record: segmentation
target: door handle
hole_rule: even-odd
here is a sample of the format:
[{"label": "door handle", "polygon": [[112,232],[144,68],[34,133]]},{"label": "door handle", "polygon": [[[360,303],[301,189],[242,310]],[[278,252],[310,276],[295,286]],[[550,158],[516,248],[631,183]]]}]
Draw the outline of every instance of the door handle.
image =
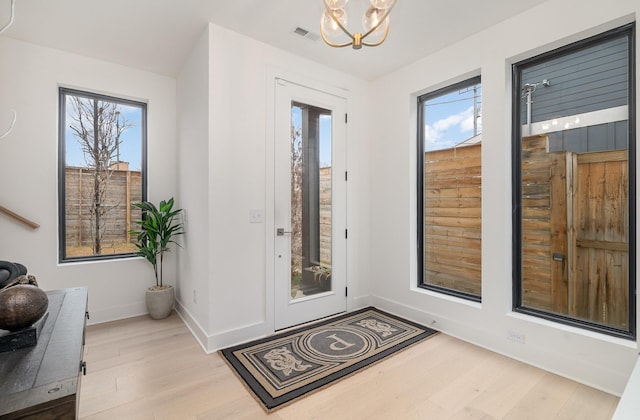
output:
[{"label": "door handle", "polygon": [[285,231],[284,228],[277,228],[276,232],[277,236],[284,236],[286,234],[290,234],[293,232],[289,231]]}]

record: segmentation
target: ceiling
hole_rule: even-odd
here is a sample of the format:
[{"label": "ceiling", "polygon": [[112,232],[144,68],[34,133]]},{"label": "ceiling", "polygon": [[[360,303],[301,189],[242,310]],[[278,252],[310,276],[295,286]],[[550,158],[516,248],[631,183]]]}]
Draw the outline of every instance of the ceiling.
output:
[{"label": "ceiling", "polygon": [[[107,1],[89,0],[15,0],[15,21],[3,35],[25,41],[72,52],[169,76],[176,76],[192,47],[209,21],[237,32],[364,79],[372,80],[541,3],[546,0],[398,0],[390,16],[390,32],[387,41],[379,47],[356,50],[349,48],[336,49],[325,45],[321,39],[315,41],[292,33],[297,26],[318,34],[320,17],[323,9],[322,0],[114,0]],[[356,12],[348,26],[359,32],[360,18],[368,0],[352,0],[350,5]],[[11,0],[0,0],[0,26],[8,21]]]}]

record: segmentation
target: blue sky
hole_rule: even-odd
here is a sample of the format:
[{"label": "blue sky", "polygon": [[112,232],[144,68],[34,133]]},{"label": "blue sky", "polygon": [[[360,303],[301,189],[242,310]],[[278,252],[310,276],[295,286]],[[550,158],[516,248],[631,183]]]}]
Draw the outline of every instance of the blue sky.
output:
[{"label": "blue sky", "polygon": [[[456,91],[425,101],[424,116],[425,125],[424,130],[425,151],[429,151],[450,148],[474,136],[473,89],[469,88],[461,91]],[[478,106],[480,106],[481,96],[481,87],[477,89],[478,99]],[[478,118],[478,132],[481,133],[482,128],[481,118]]]},{"label": "blue sky", "polygon": [[[320,120],[320,167],[324,167],[331,166],[331,136],[332,130],[331,125],[332,117],[329,115],[321,115]],[[294,127],[300,127],[302,123],[301,124],[302,113],[300,107],[292,106],[292,123]]]},{"label": "blue sky", "polygon": [[330,115],[324,115],[320,117],[320,167],[324,167],[331,166],[331,132],[332,134],[331,123],[332,119]]},{"label": "blue sky", "polygon": [[[141,170],[141,156],[142,152],[141,148],[142,128],[141,120],[142,116],[142,110],[136,107],[119,104],[118,108],[120,111],[121,118],[125,118],[133,126],[123,132],[121,136],[122,142],[120,146],[120,161],[129,162],[129,170]],[[67,111],[65,135],[66,139],[66,166],[87,167],[78,139],[69,127],[71,121],[70,114],[73,110],[68,96],[66,109]],[[116,157],[112,158],[115,162]]]}]

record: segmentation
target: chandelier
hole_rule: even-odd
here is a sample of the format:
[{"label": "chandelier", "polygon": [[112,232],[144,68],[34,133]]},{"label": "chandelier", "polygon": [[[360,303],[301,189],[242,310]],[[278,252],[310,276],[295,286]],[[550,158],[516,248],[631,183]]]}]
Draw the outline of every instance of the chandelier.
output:
[{"label": "chandelier", "polygon": [[[348,0],[323,0],[325,9],[322,15],[320,31],[322,37],[325,43],[332,47],[340,48],[341,47],[351,46],[355,49],[361,49],[363,45],[372,47],[377,46],[383,43],[387,37],[389,30],[389,15],[397,0],[369,0],[371,5],[365,12],[362,18],[362,22],[363,32],[352,33],[347,29],[348,23],[347,13],[345,9]],[[367,43],[363,40],[368,37]]]}]

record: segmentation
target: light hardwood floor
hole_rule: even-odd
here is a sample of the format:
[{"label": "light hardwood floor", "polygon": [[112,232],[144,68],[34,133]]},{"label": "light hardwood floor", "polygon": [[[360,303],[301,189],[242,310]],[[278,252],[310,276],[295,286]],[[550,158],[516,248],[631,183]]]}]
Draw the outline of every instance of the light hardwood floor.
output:
[{"label": "light hardwood floor", "polygon": [[328,419],[564,419],[588,420],[610,419],[618,402],[618,398],[442,334],[427,340],[329,387],[306,397],[269,415],[265,413],[218,354],[206,355],[174,312],[169,318],[156,322],[145,316],[87,327],[85,358],[87,362],[87,375],[82,378],[79,415],[83,419],[271,419],[275,420]]}]

